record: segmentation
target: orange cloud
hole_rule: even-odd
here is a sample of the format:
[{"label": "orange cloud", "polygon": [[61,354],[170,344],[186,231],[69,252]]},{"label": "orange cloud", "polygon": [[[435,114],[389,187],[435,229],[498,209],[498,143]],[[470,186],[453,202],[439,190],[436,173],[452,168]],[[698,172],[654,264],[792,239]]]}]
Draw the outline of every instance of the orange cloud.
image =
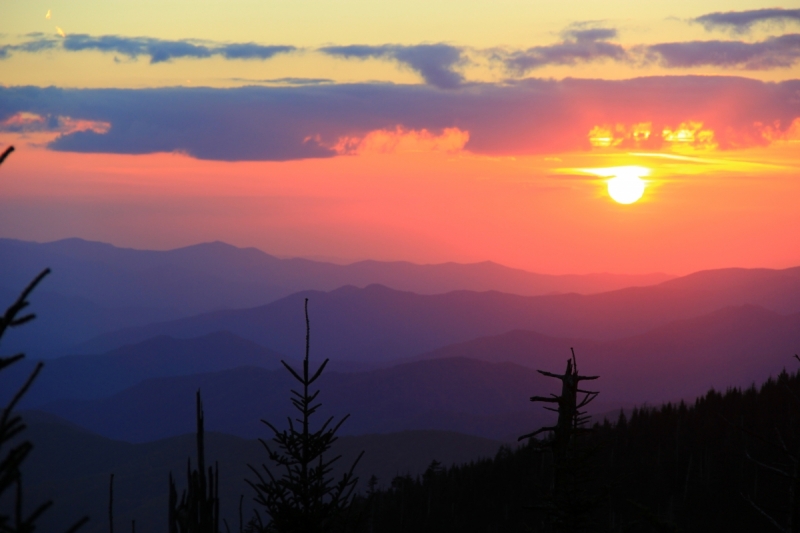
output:
[{"label": "orange cloud", "polygon": [[710,129],[703,129],[703,123],[691,121],[689,122],[681,123],[677,128],[673,129],[666,127],[662,130],[662,137],[665,142],[672,144],[673,148],[689,147],[707,149],[715,149],[718,145],[714,139],[714,131]]},{"label": "orange cloud", "polygon": [[769,143],[778,142],[800,142],[800,118],[793,120],[789,127],[782,131],[780,121],[767,125],[758,122],[754,125],[760,131],[761,137]]},{"label": "orange cloud", "polygon": [[440,152],[453,153],[462,151],[469,139],[469,132],[456,128],[444,128],[441,134],[435,135],[426,129],[411,130],[398,126],[393,130],[384,129],[371,131],[362,137],[352,136],[340,137],[336,144],[332,147],[338,154],[380,154],[410,152]]},{"label": "orange cloud", "polygon": [[593,127],[587,135],[590,145],[596,148],[657,148],[666,147],[678,150],[689,147],[693,149],[713,149],[718,147],[713,129],[705,128],[703,122],[695,121],[681,122],[677,127],[663,125],[660,132],[654,127],[652,122],[644,122],[627,125],[619,123],[613,126],[607,125],[598,125]]},{"label": "orange cloud", "polygon": [[6,130],[29,129],[33,128],[40,129],[46,125],[45,117],[33,113],[23,112],[18,112],[0,123],[0,129]]},{"label": "orange cloud", "polygon": [[95,121],[84,119],[77,119],[67,116],[45,116],[28,112],[19,112],[0,122],[0,131],[25,132],[37,131],[35,132],[47,131],[56,132],[60,134],[69,134],[82,131],[92,131],[96,133],[103,134],[107,133],[111,127],[110,122],[99,121]]},{"label": "orange cloud", "polygon": [[109,122],[85,120],[86,119],[74,119],[70,117],[58,117],[59,123],[59,131],[64,134],[74,133],[80,131],[92,131],[99,134],[105,134],[110,130],[111,126]]},{"label": "orange cloud", "polygon": [[618,123],[613,126],[608,125],[596,126],[588,133],[588,137],[589,141],[592,146],[601,148],[622,146],[625,147],[640,147],[647,143],[651,136],[652,132],[652,122],[642,122],[633,124],[628,126]]}]

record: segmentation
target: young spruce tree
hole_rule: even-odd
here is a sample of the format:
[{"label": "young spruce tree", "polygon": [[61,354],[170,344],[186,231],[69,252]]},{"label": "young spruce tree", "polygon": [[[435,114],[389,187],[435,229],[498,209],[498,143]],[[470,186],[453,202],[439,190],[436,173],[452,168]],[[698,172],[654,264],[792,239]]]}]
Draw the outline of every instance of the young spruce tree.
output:
[{"label": "young spruce tree", "polygon": [[198,469],[192,471],[190,458],[187,463],[187,488],[184,492],[179,503],[177,490],[171,472],[169,476],[169,510],[168,515],[169,533],[219,533],[220,516],[219,511],[219,472],[218,463],[205,469],[204,415],[200,390],[196,394],[196,418],[197,424],[196,437]]},{"label": "young spruce tree", "polygon": [[302,387],[301,391],[292,390],[291,402],[300,415],[296,418],[288,417],[288,429],[279,430],[267,420],[262,420],[273,433],[272,444],[259,439],[267,451],[272,468],[264,464],[260,470],[248,464],[258,480],[248,482],[256,492],[255,502],[266,512],[266,524],[257,510],[250,526],[254,531],[276,533],[324,533],[345,530],[357,479],[353,472],[363,453],[358,456],[348,471],[337,482],[331,474],[333,465],[342,456],[336,456],[330,459],[324,457],[338,437],[336,433],[349,415],[345,416],[333,426],[333,417],[328,418],[318,429],[312,430],[310,419],[322,404],[315,402],[320,391],[311,392],[310,388],[321,375],[329,360],[325,360],[312,375],[309,370],[310,327],[308,315],[308,298],[305,302],[306,344],[302,373],[298,372],[283,360],[283,365]]}]

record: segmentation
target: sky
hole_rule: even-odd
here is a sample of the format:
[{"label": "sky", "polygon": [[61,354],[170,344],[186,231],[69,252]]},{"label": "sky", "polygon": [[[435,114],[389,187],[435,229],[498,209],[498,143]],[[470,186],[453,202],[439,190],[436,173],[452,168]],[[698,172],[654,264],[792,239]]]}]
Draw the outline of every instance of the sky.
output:
[{"label": "sky", "polygon": [[[215,240],[258,248],[280,257],[299,256],[346,262],[362,259],[403,260],[422,263],[491,261],[542,273],[687,273],[708,268],[743,267],[785,268],[800,264],[800,6],[739,0],[654,2],[579,0],[568,2],[505,0],[370,1],[354,0],[161,0],[0,0],[0,148],[16,146],[0,171],[0,236],[41,242],[76,236],[133,248],[166,249]],[[624,205],[609,197],[609,180],[633,174],[645,188],[640,200]]]}]

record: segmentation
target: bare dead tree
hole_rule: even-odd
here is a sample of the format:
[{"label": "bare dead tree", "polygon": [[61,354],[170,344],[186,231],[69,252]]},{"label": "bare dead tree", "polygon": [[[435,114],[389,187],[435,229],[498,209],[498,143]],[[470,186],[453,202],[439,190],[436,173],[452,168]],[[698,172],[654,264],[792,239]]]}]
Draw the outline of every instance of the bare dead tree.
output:
[{"label": "bare dead tree", "polygon": [[600,376],[583,376],[579,374],[574,349],[570,349],[572,356],[567,362],[564,374],[555,374],[541,370],[537,371],[542,375],[560,380],[562,384],[561,395],[535,396],[530,398],[530,402],[542,402],[548,404],[557,404],[556,408],[545,406],[545,409],[558,413],[556,425],[543,427],[531,433],[521,436],[518,440],[531,439],[543,433],[552,433],[550,438],[538,444],[543,448],[552,451],[553,461],[553,473],[550,493],[545,502],[535,507],[546,513],[549,527],[556,531],[581,531],[585,526],[583,519],[597,499],[588,493],[586,487],[587,482],[588,454],[576,445],[577,438],[589,429],[585,427],[590,418],[583,409],[596,398],[599,392],[580,389],[580,382],[595,380]]}]

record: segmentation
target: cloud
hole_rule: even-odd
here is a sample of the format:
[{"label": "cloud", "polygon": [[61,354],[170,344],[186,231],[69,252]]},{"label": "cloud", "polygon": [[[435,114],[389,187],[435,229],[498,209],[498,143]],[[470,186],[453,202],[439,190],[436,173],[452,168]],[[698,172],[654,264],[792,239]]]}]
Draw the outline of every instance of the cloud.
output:
[{"label": "cloud", "polygon": [[61,45],[60,39],[47,38],[39,34],[35,39],[20,44],[12,45],[6,45],[0,46],[0,59],[6,59],[14,52],[25,52],[34,53],[54,49]]},{"label": "cloud", "polygon": [[[551,45],[533,47],[525,50],[479,50],[470,52],[487,55],[490,62],[498,62],[515,77],[521,77],[533,70],[547,66],[572,65],[608,60],[628,63],[632,66],[656,63],[665,68],[694,68],[711,66],[719,68],[761,70],[793,67],[800,57],[800,34],[789,34],[773,37],[757,42],[721,40],[660,43],[626,48],[609,40],[617,38],[617,29],[576,24],[561,32],[562,41]],[[152,64],[161,63],[181,58],[203,59],[217,56],[230,60],[266,60],[277,55],[300,50],[292,46],[269,46],[252,43],[217,43],[188,40],[165,40],[142,37],[131,38],[112,35],[96,36],[76,34],[57,39],[41,33],[27,34],[28,41],[17,44],[0,45],[0,61],[17,52],[34,53],[58,49],[72,52],[97,51],[108,53],[130,58],[149,57]],[[374,58],[394,61],[418,73],[428,85],[443,89],[453,89],[465,86],[464,75],[457,69],[469,62],[466,49],[445,44],[395,45],[388,44],[378,46],[364,45],[330,46],[319,48],[318,52],[334,57],[361,59]],[[331,82],[326,79],[281,78],[256,82],[295,85]]]},{"label": "cloud", "polygon": [[26,112],[18,112],[0,121],[0,131],[18,133],[43,132],[53,132],[61,134],[70,134],[82,131],[91,131],[100,134],[106,134],[110,129],[110,123],[101,121],[94,121],[50,114],[42,115]]},{"label": "cloud", "polygon": [[287,77],[277,78],[258,79],[246,78],[229,78],[230,81],[244,82],[249,83],[263,83],[289,85],[316,85],[333,83],[334,79],[324,78]]},{"label": "cloud", "polygon": [[776,37],[771,37],[763,41],[751,43],[740,41],[698,41],[654,44],[646,48],[646,55],[650,61],[656,61],[662,66],[668,68],[685,68],[711,66],[725,68],[738,68],[752,70],[764,70],[791,67],[800,60],[800,34],[788,34]]},{"label": "cloud", "polygon": [[461,151],[469,140],[469,132],[454,128],[446,128],[439,134],[432,133],[426,129],[416,130],[407,130],[400,125],[393,129],[384,129],[372,131],[362,136],[345,136],[339,139],[332,148],[339,154],[396,153],[419,152],[436,152],[455,153]]},{"label": "cloud", "polygon": [[[283,87],[254,86],[230,89],[190,88],[138,89],[67,89],[24,87],[0,88],[0,122],[22,112],[43,116],[79,117],[85,121],[111,124],[106,133],[89,130],[61,134],[49,145],[52,150],[132,154],[160,152],[183,152],[200,159],[227,160],[285,160],[338,156],[337,145],[344,138],[363,140],[373,132],[427,132],[438,138],[449,128],[469,134],[464,149],[473,153],[491,155],[557,154],[565,151],[605,149],[591,142],[589,133],[598,126],[622,124],[629,139],[634,134],[634,126],[645,124],[654,133],[647,141],[650,148],[669,146],[664,131],[679,131],[684,125],[703,124],[699,131],[711,131],[718,149],[730,149],[770,143],[763,133],[766,124],[776,139],[800,116],[800,79],[775,83],[735,77],[671,76],[622,80],[528,79],[506,84],[471,84],[456,92],[423,85],[360,84]],[[598,129],[595,142],[603,136]]]},{"label": "cloud", "polygon": [[[620,123],[614,125],[604,124],[593,127],[587,134],[589,141],[593,147],[606,148],[611,147],[625,149],[657,149],[666,147],[672,150],[681,151],[686,148],[693,150],[709,150],[718,148],[715,138],[716,134],[712,129],[705,128],[703,122],[689,121],[672,126],[665,123],[660,130],[653,129],[653,124],[649,122],[628,125]],[[758,124],[754,124],[754,128],[758,129]]]},{"label": "cloud", "polygon": [[782,23],[791,22],[800,22],[800,9],[765,8],[767,9],[762,9],[743,11],[716,12],[703,15],[692,20],[703,25],[707,30],[720,29],[725,29],[730,30],[736,33],[744,33],[749,32],[753,25],[762,22]]},{"label": "cloud", "polygon": [[445,44],[422,44],[413,46],[393,45],[370,46],[366,45],[332,46],[320,48],[319,51],[325,54],[346,58],[356,58],[361,59],[374,58],[394,60],[406,66],[421,75],[425,82],[438,88],[451,89],[460,86],[464,80],[462,75],[454,70],[457,66],[465,64],[463,49]]},{"label": "cloud", "polygon": [[94,36],[83,34],[70,34],[61,39],[55,39],[39,34],[29,34],[31,40],[17,45],[6,45],[0,49],[0,58],[8,57],[9,53],[17,51],[28,52],[36,52],[60,48],[67,51],[76,52],[89,50],[117,54],[133,58],[142,56],[149,57],[152,64],[159,63],[181,58],[195,58],[199,59],[219,56],[229,59],[251,59],[266,60],[278,54],[296,51],[295,47],[282,45],[268,46],[251,43],[213,43],[185,40],[166,40],[143,37],[126,37],[114,35]]},{"label": "cloud", "polygon": [[580,42],[587,42],[607,40],[615,38],[618,36],[618,31],[614,28],[602,28],[604,27],[593,28],[575,27],[573,26],[562,32],[562,37]]},{"label": "cloud", "polygon": [[538,68],[551,65],[574,65],[578,63],[609,59],[617,61],[629,60],[627,51],[619,44],[608,42],[608,40],[617,37],[617,29],[609,28],[569,28],[562,33],[563,41],[552,45],[533,47],[522,51],[504,52],[498,52],[497,56],[511,72],[521,75]]}]

